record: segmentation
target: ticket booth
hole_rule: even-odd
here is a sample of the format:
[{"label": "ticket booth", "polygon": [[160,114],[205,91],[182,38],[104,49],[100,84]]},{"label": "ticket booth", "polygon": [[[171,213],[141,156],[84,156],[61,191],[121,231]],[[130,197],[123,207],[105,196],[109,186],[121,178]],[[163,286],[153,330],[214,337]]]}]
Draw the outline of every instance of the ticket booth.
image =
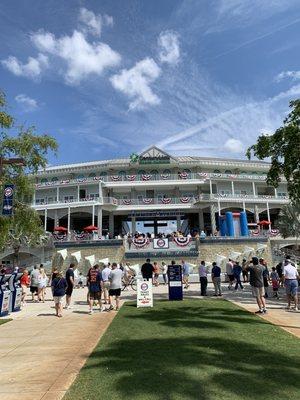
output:
[{"label": "ticket booth", "polygon": [[11,292],[10,300],[10,312],[13,312],[20,311],[21,307],[22,289],[20,283],[20,279],[22,275],[22,273],[15,273],[10,276],[8,283],[9,283],[9,288]]},{"label": "ticket booth", "polygon": [[9,314],[9,310],[10,299],[11,293],[8,286],[8,282],[11,276],[10,274],[5,274],[1,275],[0,276],[0,316],[4,316]]}]

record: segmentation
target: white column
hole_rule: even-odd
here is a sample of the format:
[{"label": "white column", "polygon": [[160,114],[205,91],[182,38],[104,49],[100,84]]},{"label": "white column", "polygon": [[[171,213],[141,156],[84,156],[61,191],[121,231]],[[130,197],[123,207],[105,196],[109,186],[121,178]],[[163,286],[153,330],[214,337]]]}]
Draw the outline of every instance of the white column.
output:
[{"label": "white column", "polygon": [[259,221],[259,215],[258,206],[256,205],[255,204],[254,208],[255,222],[258,223]]},{"label": "white column", "polygon": [[[268,221],[270,221],[271,223],[270,217],[269,203],[268,202],[266,203],[267,209],[267,213]],[[269,226],[269,231],[271,231],[271,224]]]},{"label": "white column", "polygon": [[68,207],[68,217],[67,222],[68,220],[67,224],[68,234],[70,233],[70,207]]},{"label": "white column", "polygon": [[92,208],[92,224],[94,227],[95,223],[95,206],[93,203]]},{"label": "white column", "polygon": [[109,214],[109,232],[111,237],[114,238],[114,216],[112,212],[110,213]]},{"label": "white column", "polygon": [[134,216],[133,215],[131,219],[132,225],[132,234],[135,234],[136,230],[136,217]]},{"label": "white column", "polygon": [[59,187],[57,187],[57,192],[56,196],[57,198],[57,202],[59,202],[59,198],[60,194],[59,191]]},{"label": "white column", "polygon": [[80,197],[80,185],[77,185],[77,200],[79,203]]},{"label": "white column", "polygon": [[211,204],[210,209],[211,224],[212,232],[213,236],[216,230],[216,226],[215,211],[215,207],[216,206],[212,205]]},{"label": "white column", "polygon": [[98,207],[98,236],[101,237],[102,235],[102,209],[99,205]]},{"label": "white column", "polygon": [[277,191],[277,188],[274,188],[275,199],[276,198],[278,197]]},{"label": "white column", "polygon": [[212,195],[212,182],[210,178],[209,182],[210,186],[210,195]]},{"label": "white column", "polygon": [[199,210],[199,230],[201,230],[199,231],[204,230],[204,219],[203,210]]},{"label": "white column", "polygon": [[221,208],[220,203],[220,199],[218,199],[218,214],[220,217],[221,213]]},{"label": "white column", "polygon": [[45,208],[44,221],[44,230],[47,231],[47,208]]},{"label": "white column", "polygon": [[36,201],[36,192],[34,189],[33,196],[33,205],[35,205]]},{"label": "white column", "polygon": [[235,193],[234,188],[234,183],[235,182],[231,181],[231,185],[232,195],[236,194]]},{"label": "white column", "polygon": [[102,187],[102,183],[100,181],[98,187],[99,197],[99,201],[103,202],[102,201],[103,193]]},{"label": "white column", "polygon": [[245,206],[245,202],[243,202],[243,211],[246,212]]},{"label": "white column", "polygon": [[256,192],[255,183],[253,180],[252,185],[254,198],[256,196]]}]

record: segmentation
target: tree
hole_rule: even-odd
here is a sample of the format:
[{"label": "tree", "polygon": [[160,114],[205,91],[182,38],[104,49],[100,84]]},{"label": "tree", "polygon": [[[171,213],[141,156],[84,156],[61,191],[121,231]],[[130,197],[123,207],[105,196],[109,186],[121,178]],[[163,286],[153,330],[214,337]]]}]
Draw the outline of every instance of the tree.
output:
[{"label": "tree", "polygon": [[[11,217],[7,216],[0,216],[0,249],[10,246],[14,248],[16,254],[22,244],[32,246],[41,244],[45,238],[44,232],[39,215],[30,207],[34,188],[34,175],[39,169],[47,167],[47,156],[50,151],[56,152],[58,146],[56,140],[47,134],[37,135],[34,125],[28,128],[15,126],[14,118],[7,113],[6,104],[6,99],[4,93],[0,92],[0,160],[8,159],[11,157],[23,158],[24,162],[24,166],[16,164],[7,164],[3,166],[0,171],[0,188],[1,198],[3,194],[4,185],[9,183],[15,185],[13,214]],[[14,128],[18,132],[11,132]]]},{"label": "tree", "polygon": [[287,190],[292,203],[296,203],[300,202],[300,99],[289,102],[292,110],[284,121],[283,126],[277,129],[273,135],[262,135],[258,137],[257,143],[248,148],[246,154],[250,160],[252,153],[259,159],[271,158],[271,166],[267,176],[267,184],[277,187],[283,175],[287,181]]},{"label": "tree", "polygon": [[298,238],[300,235],[300,202],[296,205],[290,204],[283,206],[280,212],[279,216],[278,225],[280,233],[284,238],[293,237]]}]

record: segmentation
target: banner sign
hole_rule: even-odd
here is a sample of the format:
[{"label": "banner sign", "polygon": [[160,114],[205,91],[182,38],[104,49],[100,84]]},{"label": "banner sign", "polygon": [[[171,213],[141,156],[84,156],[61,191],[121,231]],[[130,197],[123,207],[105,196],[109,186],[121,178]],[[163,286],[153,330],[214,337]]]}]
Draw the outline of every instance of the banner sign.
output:
[{"label": "banner sign", "polygon": [[168,268],[168,278],[169,296],[169,300],[183,300],[182,278],[182,266],[180,265],[169,265]]},{"label": "banner sign", "polygon": [[169,247],[169,239],[165,238],[156,238],[158,239],[153,239],[153,248],[156,249],[168,249]]},{"label": "banner sign", "polygon": [[3,202],[2,215],[7,216],[11,216],[13,212],[13,199],[14,189],[14,185],[10,184],[6,184],[4,190],[3,198]]},{"label": "banner sign", "polygon": [[147,281],[141,280],[137,280],[137,308],[144,307],[153,307],[153,299],[152,284],[151,280]]}]

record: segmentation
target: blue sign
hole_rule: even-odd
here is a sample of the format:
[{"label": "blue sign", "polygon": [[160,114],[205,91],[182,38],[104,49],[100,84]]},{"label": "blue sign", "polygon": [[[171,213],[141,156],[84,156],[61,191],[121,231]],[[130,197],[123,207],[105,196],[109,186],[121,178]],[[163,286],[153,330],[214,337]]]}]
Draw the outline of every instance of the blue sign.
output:
[{"label": "blue sign", "polygon": [[182,266],[180,265],[169,265],[168,268],[168,276],[169,296],[169,300],[183,300],[182,276]]},{"label": "blue sign", "polygon": [[2,215],[7,216],[11,216],[13,212],[13,201],[14,189],[14,185],[10,184],[6,184],[4,188],[3,200]]}]

